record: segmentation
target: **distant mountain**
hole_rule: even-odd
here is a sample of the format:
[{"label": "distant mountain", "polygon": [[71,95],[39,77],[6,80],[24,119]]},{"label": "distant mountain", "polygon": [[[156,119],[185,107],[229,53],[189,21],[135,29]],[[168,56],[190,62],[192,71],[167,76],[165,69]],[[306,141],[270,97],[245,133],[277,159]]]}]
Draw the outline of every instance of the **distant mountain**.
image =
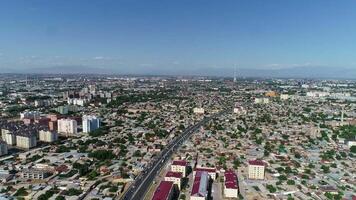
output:
[{"label": "distant mountain", "polygon": [[[327,78],[348,79],[356,79],[356,68],[343,68],[321,67],[292,67],[294,68],[271,69],[249,69],[247,68],[237,69],[237,77],[245,77],[282,78],[322,78],[329,79]],[[232,77],[234,69],[232,68],[210,68],[188,69],[152,69],[146,72],[150,74],[176,75],[193,75],[216,76],[221,76]]]},{"label": "distant mountain", "polygon": [[[23,69],[2,69],[0,72],[5,73],[29,73],[52,74],[128,74],[151,75],[186,75],[221,76],[232,77],[234,69],[224,67],[208,68],[166,67],[167,68],[144,67],[139,68],[133,67],[122,67],[110,68],[82,66],[56,66],[54,67]],[[237,69],[237,77],[251,77],[274,78],[322,78],[329,79],[327,78],[348,79],[356,79],[356,68],[310,67],[292,67],[294,68],[270,69],[251,69],[245,68]]]}]

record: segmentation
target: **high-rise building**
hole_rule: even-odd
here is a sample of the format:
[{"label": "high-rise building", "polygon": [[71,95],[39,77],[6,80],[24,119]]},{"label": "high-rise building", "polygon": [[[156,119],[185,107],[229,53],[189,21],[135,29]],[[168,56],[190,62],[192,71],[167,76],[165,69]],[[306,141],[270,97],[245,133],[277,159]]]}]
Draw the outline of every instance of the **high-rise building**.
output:
[{"label": "high-rise building", "polygon": [[8,130],[4,129],[2,129],[2,140],[8,144],[9,145],[16,145],[16,135]]},{"label": "high-rise building", "polygon": [[56,132],[52,131],[46,131],[42,130],[40,131],[39,132],[39,140],[45,142],[56,142],[54,141],[58,140],[58,134]]},{"label": "high-rise building", "polygon": [[3,141],[0,140],[0,156],[2,156],[8,154],[8,149],[7,144]]},{"label": "high-rise building", "polygon": [[33,119],[38,118],[40,117],[40,113],[37,111],[27,111],[20,113],[20,118],[22,119],[26,118]]},{"label": "high-rise building", "polygon": [[84,115],[82,119],[83,132],[86,133],[92,132],[93,131],[99,128],[100,128],[100,119],[95,116],[90,116]]},{"label": "high-rise building", "polygon": [[73,135],[77,133],[77,122],[75,120],[71,119],[60,119],[57,124],[58,128],[58,133],[63,134],[66,136],[68,136]]},{"label": "high-rise building", "polygon": [[28,149],[35,147],[37,144],[37,139],[35,134],[27,133],[29,134],[17,135],[16,136],[16,146],[21,148]]}]

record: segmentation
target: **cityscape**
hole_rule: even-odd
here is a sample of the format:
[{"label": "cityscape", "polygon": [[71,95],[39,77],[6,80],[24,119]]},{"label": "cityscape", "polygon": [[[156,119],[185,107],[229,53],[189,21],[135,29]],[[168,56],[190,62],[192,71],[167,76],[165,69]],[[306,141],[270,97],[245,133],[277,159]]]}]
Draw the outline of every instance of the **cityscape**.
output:
[{"label": "cityscape", "polygon": [[222,78],[210,79],[206,77],[146,77],[81,75],[77,77],[46,75],[8,75],[1,78],[1,172],[1,198],[48,199],[187,199],[195,200],[222,199],[353,199],[355,192],[355,168],[356,140],[355,81],[319,81],[311,80]]},{"label": "cityscape", "polygon": [[0,8],[0,200],[356,200],[356,62],[354,53],[356,49],[356,1],[308,0],[289,1],[225,0],[153,0],[81,0],[69,1],[51,0],[1,0]]}]

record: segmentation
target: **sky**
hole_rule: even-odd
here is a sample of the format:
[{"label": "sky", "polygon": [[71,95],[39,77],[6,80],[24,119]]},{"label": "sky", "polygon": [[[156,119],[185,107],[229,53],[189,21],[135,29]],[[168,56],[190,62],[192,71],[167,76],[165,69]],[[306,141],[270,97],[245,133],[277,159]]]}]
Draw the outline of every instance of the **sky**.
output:
[{"label": "sky", "polygon": [[336,1],[332,0],[212,0],[46,0],[2,0],[0,8],[0,71],[28,71],[49,68],[60,68],[98,69],[106,72],[139,73],[161,72],[166,73],[182,73],[212,71],[222,69],[231,73],[235,66],[239,69],[283,69],[299,67],[346,68],[356,69],[356,1],[352,0]]}]

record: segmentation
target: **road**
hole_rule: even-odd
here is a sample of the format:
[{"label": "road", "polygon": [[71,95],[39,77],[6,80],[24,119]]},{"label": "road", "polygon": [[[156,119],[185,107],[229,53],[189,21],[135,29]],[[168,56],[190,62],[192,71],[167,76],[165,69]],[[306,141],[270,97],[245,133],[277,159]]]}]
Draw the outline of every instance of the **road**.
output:
[{"label": "road", "polygon": [[148,189],[158,173],[160,172],[160,170],[170,158],[174,152],[182,145],[184,141],[190,137],[197,129],[212,119],[224,114],[228,110],[224,110],[220,112],[215,114],[209,117],[206,117],[202,120],[194,125],[189,127],[179,136],[169,143],[159,156],[152,160],[152,161],[142,173],[141,175],[137,177],[132,185],[128,189],[121,199],[124,200],[136,200],[143,199]]}]

